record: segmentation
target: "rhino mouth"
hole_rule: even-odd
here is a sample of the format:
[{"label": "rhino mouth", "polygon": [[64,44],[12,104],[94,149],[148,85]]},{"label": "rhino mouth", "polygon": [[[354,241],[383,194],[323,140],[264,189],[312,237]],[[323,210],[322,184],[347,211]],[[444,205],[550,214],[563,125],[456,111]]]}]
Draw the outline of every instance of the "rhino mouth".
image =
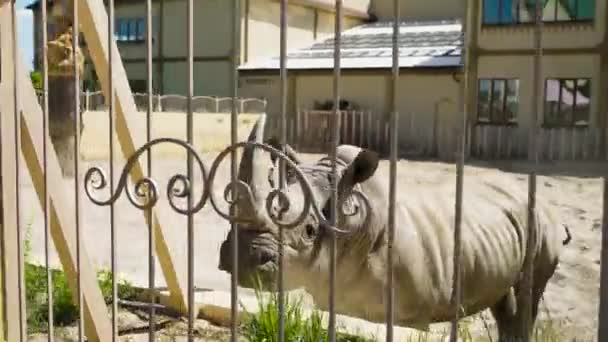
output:
[{"label": "rhino mouth", "polygon": [[[247,288],[266,290],[272,290],[276,285],[276,276],[278,272],[278,247],[276,239],[270,233],[254,233],[243,231],[239,231],[238,242],[238,256],[237,273],[238,285]],[[234,268],[232,250],[234,234],[231,232],[228,238],[221,244],[220,251],[219,269],[232,275]]]}]

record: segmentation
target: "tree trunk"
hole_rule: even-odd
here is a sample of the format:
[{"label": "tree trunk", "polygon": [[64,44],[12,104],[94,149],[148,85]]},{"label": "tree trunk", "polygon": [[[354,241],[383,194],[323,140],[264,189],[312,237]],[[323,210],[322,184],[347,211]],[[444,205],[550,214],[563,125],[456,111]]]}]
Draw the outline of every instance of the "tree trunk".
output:
[{"label": "tree trunk", "polygon": [[[74,59],[72,48],[72,29],[70,20],[64,17],[56,19],[57,33],[54,37],[49,37],[48,50],[49,74],[48,82],[49,86],[48,90],[49,112],[49,130],[51,141],[55,148],[64,177],[74,177],[74,146],[76,135],[74,124],[77,115],[81,114],[80,108],[76,113],[74,108],[76,97],[81,95],[74,93],[74,63],[78,63],[81,75],[84,62],[82,51],[78,48],[76,59]],[[82,122],[78,133],[82,133]]]},{"label": "tree trunk", "polygon": [[[74,146],[76,135],[74,127],[76,116],[81,114],[80,110],[75,114],[74,107],[76,97],[80,94],[74,94],[74,79],[72,75],[49,75],[49,131],[51,140],[57,154],[62,171],[64,177],[74,177],[74,154],[75,150]],[[81,122],[78,134],[81,135],[83,126]]]}]

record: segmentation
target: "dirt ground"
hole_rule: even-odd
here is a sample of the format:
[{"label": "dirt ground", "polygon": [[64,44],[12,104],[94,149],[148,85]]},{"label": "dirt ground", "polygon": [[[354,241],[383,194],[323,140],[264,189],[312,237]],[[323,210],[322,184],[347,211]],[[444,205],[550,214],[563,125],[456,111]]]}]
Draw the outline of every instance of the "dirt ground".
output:
[{"label": "dirt ground", "polygon": [[[557,271],[551,280],[542,304],[553,319],[562,321],[570,328],[578,328],[591,334],[596,330],[599,293],[600,256],[601,245],[602,179],[592,170],[601,168],[597,165],[589,165],[584,169],[567,172],[571,165],[554,165],[553,175],[541,174],[538,179],[538,194],[549,197],[551,202],[562,214],[573,235],[573,240],[566,248]],[[147,286],[147,231],[141,212],[134,208],[123,195],[116,206],[116,227],[118,234],[118,266],[123,276],[141,286]],[[195,216],[195,243],[196,272],[195,282],[197,287],[224,290],[230,289],[228,275],[217,270],[219,246],[228,230],[228,223],[219,217],[209,205]],[[97,207],[82,193],[84,241],[89,255],[97,267],[110,267],[110,244],[109,211],[107,207]],[[407,191],[407,183],[431,184],[455,179],[455,169],[453,164],[401,160],[398,167],[399,191]],[[173,212],[164,202],[159,208],[168,219],[167,240],[175,253],[177,262],[186,265],[186,231],[185,218]],[[29,213],[24,209],[25,223],[31,226],[33,258],[43,261],[42,215],[36,208],[29,207]],[[511,165],[500,168],[481,165],[466,167],[465,177],[475,177],[483,175],[500,173],[505,177],[511,177],[526,186],[527,178],[525,174],[507,169],[525,170],[525,165]],[[164,192],[166,181],[174,174],[185,171],[185,163],[179,159],[154,161],[154,175],[160,182],[160,188]],[[228,163],[222,166],[216,189],[220,195],[228,179]],[[33,203],[33,189],[30,184],[24,184],[26,192],[24,198],[25,203]],[[160,268],[157,263],[157,285],[164,285]],[[211,164],[213,155],[205,154],[204,159],[207,165]],[[83,169],[96,165],[105,165],[98,162],[87,162]],[[66,187],[72,187],[74,182],[66,179]],[[383,161],[380,168],[388,168],[388,162]],[[53,263],[57,265],[57,259],[53,256]]]}]

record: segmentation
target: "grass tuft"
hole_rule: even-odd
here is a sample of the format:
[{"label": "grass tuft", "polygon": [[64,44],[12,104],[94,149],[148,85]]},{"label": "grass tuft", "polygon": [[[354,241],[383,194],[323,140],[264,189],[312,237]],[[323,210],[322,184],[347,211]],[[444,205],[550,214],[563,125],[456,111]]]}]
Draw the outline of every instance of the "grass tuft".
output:
[{"label": "grass tuft", "polygon": [[[306,313],[303,307],[301,298],[294,299],[284,295],[285,314],[284,327],[285,337],[285,341],[294,342],[316,342],[328,340],[328,332],[323,323],[323,317],[321,312],[313,309],[310,313]],[[255,293],[258,303],[258,311],[255,313],[248,313],[246,309],[241,305],[246,314],[246,318],[241,325],[241,334],[247,341],[254,342],[273,342],[277,341],[279,327],[279,312],[278,308],[279,294],[274,292],[265,297],[260,290],[260,286],[256,286]],[[376,340],[368,337],[357,336],[338,331],[336,338],[338,342],[369,342]]]}]

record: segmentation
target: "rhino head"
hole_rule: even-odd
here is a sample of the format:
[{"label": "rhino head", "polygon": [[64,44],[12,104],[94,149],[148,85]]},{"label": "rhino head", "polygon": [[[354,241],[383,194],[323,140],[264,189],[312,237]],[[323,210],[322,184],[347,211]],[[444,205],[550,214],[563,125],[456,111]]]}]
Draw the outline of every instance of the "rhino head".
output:
[{"label": "rhino head", "polygon": [[[274,223],[266,209],[266,199],[272,189],[278,187],[278,158],[261,149],[245,148],[239,168],[239,179],[248,184],[251,189],[253,201],[239,201],[237,206],[239,222],[247,222],[238,225],[238,282],[240,286],[251,288],[258,284],[254,280],[260,280],[263,290],[273,290],[277,279],[279,256],[279,236],[281,228]],[[310,210],[302,221],[294,227],[282,229],[284,277],[284,285],[287,290],[300,287],[308,288],[329,275],[329,248],[331,229]],[[337,158],[338,192],[339,202],[352,209],[358,207],[347,217],[340,214],[338,228],[348,227],[349,230],[363,229],[369,216],[362,204],[347,196],[353,188],[358,187],[375,173],[378,163],[378,156],[375,152],[348,145],[343,145],[338,148]],[[333,182],[332,163],[330,157],[324,157],[314,163],[303,163],[291,147],[285,146],[286,154],[310,185],[313,194],[312,199],[325,218],[330,218],[331,192]],[[282,222],[294,222],[302,213],[305,206],[304,191],[293,168],[287,167],[285,192],[289,200],[289,206],[280,217]],[[232,249],[235,232],[231,230],[220,248],[219,269],[231,273],[233,269]],[[264,127],[263,116],[255,125],[249,137],[249,141],[262,143]],[[276,139],[269,139],[265,144],[281,149]],[[272,209],[277,215],[280,208],[276,204]]]}]

